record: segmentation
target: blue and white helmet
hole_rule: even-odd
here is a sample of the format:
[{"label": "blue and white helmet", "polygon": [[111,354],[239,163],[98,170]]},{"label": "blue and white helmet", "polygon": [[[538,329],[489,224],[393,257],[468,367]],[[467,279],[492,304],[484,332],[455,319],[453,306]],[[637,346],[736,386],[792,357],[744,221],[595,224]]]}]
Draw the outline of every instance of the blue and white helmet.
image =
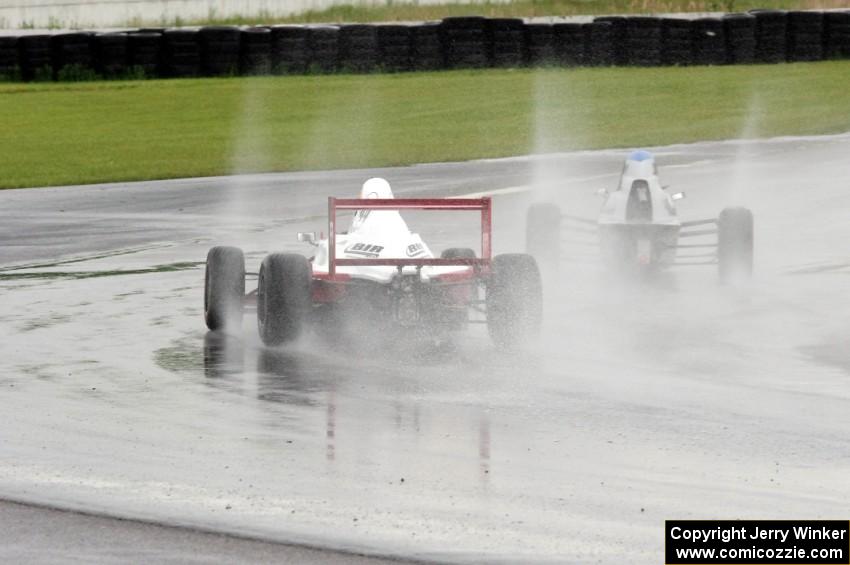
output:
[{"label": "blue and white helmet", "polygon": [[644,150],[636,150],[629,154],[625,162],[622,176],[634,179],[647,179],[652,176],[657,176],[657,169],[654,157],[651,152]]}]

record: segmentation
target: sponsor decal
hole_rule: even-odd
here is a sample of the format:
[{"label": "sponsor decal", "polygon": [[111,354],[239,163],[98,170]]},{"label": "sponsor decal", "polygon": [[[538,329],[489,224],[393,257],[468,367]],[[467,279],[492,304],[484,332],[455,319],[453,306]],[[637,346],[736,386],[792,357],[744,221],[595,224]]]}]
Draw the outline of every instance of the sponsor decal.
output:
[{"label": "sponsor decal", "polygon": [[356,243],[347,247],[344,251],[345,254],[352,255],[375,258],[379,256],[380,252],[385,248],[382,246],[365,243]]},{"label": "sponsor decal", "polygon": [[408,257],[416,257],[423,254],[425,252],[423,244],[419,243],[415,243],[410,245],[406,249],[406,253]]}]

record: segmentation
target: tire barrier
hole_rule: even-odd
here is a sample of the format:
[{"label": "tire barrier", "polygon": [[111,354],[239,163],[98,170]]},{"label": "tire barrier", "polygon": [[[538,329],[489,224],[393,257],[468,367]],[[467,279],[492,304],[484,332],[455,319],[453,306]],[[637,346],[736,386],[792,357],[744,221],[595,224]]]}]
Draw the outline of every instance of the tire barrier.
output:
[{"label": "tire barrier", "polygon": [[120,78],[127,75],[129,55],[128,50],[128,35],[121,33],[101,33],[92,36],[92,46],[95,70],[99,75],[108,78]]},{"label": "tire barrier", "polygon": [[340,70],[351,72],[373,72],[377,68],[379,56],[379,50],[376,26],[360,24],[361,25],[346,25],[339,28],[339,57],[338,66]]},{"label": "tire barrier", "polygon": [[831,59],[850,58],[850,12],[828,12],[824,14],[824,58]]},{"label": "tire barrier", "polygon": [[443,20],[440,27],[444,58],[446,68],[454,69],[463,68],[484,68],[489,66],[489,54],[491,50],[489,44],[485,17],[451,17]]},{"label": "tire barrier", "polygon": [[310,56],[309,63],[309,70],[315,72],[332,72],[337,69],[337,65],[339,46],[339,28],[335,26],[324,26],[310,29],[308,44]]},{"label": "tire barrier", "polygon": [[725,15],[723,19],[726,42],[726,62],[730,64],[749,64],[756,61],[756,37],[755,33],[756,25],[755,17],[749,14],[742,14],[735,13]]},{"label": "tire barrier", "polygon": [[382,25],[377,27],[377,36],[378,58],[382,70],[386,72],[399,72],[411,70],[411,27],[402,25]]},{"label": "tire barrier", "polygon": [[31,35],[20,37],[18,42],[19,48],[19,65],[22,78],[27,81],[36,80],[51,80],[53,76],[51,57],[51,47],[50,49],[51,36],[47,35]]},{"label": "tire barrier", "polygon": [[168,29],[162,33],[161,68],[164,76],[176,78],[195,77],[201,75],[201,53],[198,30],[182,29]]},{"label": "tire barrier", "polygon": [[21,79],[20,72],[18,50],[18,38],[10,36],[0,36],[0,80],[12,81]]},{"label": "tire barrier", "polygon": [[276,74],[302,74],[308,71],[310,64],[310,30],[306,27],[286,25],[282,26],[272,26],[271,31],[272,72]]},{"label": "tire barrier", "polygon": [[237,74],[239,70],[240,57],[241,33],[240,28],[233,26],[210,26],[201,29],[198,34],[201,52],[201,66],[203,74],[210,76],[225,76]]},{"label": "tire barrier", "polygon": [[565,66],[578,66],[584,64],[585,56],[584,52],[585,48],[585,29],[582,24],[576,23],[560,23],[554,25],[555,58],[558,65]]},{"label": "tire barrier", "polygon": [[721,18],[699,18],[693,21],[693,63],[697,65],[721,65],[726,63],[726,45],[724,24]]},{"label": "tire barrier", "polygon": [[626,18],[623,28],[623,53],[625,64],[632,66],[660,66],[662,58],[662,25],[661,18],[637,16]]},{"label": "tire barrier", "polygon": [[787,34],[787,58],[788,62],[809,61],[815,61],[823,59],[824,19],[823,13],[804,11],[790,11],[787,18],[788,25]]},{"label": "tire barrier", "polygon": [[271,73],[272,65],[272,39],[271,30],[266,27],[255,27],[241,30],[239,58],[239,69],[242,75],[267,75]]},{"label": "tire barrier", "polygon": [[493,67],[518,67],[525,63],[525,55],[526,41],[525,32],[526,26],[522,19],[502,18],[487,19],[487,30],[489,43],[491,47],[490,60]]},{"label": "tire barrier", "polygon": [[588,66],[610,66],[616,64],[616,51],[614,47],[615,30],[614,26],[609,22],[599,22],[596,21],[582,25],[585,31],[584,64]]},{"label": "tire barrier", "polygon": [[128,34],[128,63],[130,72],[137,72],[146,77],[155,77],[159,75],[162,34],[157,32],[141,32]]},{"label": "tire barrier", "polygon": [[612,64],[620,66],[626,66],[628,57],[625,46],[626,24],[626,18],[622,16],[605,16],[595,18],[593,22],[599,22],[611,24],[611,38],[610,38],[613,60]]},{"label": "tire barrier", "polygon": [[532,66],[540,66],[553,65],[555,62],[555,38],[553,25],[549,24],[526,24],[526,39],[527,63]]},{"label": "tire barrier", "polygon": [[444,67],[443,49],[440,32],[441,28],[440,24],[425,24],[411,27],[411,66],[413,70],[422,71],[436,70]]},{"label": "tire barrier", "polygon": [[90,77],[94,71],[94,57],[92,47],[92,33],[64,33],[51,36],[50,43],[51,60],[54,76],[60,80],[80,80]]},{"label": "tire barrier", "polygon": [[661,20],[661,65],[675,65],[682,66],[691,64],[693,60],[693,24],[691,20],[668,18]]},{"label": "tire barrier", "polygon": [[751,12],[755,17],[756,21],[755,33],[756,37],[756,62],[765,63],[777,63],[786,61],[787,31],[787,12],[775,10],[755,10]]},{"label": "tire barrier", "polygon": [[528,66],[670,66],[800,62],[850,58],[850,11],[804,11],[754,10],[750,12],[692,19],[637,16],[604,16],[587,23],[530,23],[511,18],[456,17],[420,24],[360,24],[337,26],[283,25],[242,28],[234,26],[209,26],[196,29],[145,28],[113,33],[78,32],[0,37],[0,81],[86,80],[96,78],[144,78],[352,72],[393,72],[475,68],[506,68]]}]

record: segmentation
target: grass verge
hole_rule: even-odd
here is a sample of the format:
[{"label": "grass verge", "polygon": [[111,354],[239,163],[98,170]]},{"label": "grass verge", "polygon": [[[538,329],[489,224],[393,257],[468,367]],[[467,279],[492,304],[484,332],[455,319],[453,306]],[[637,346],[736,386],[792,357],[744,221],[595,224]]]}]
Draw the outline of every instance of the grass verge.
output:
[{"label": "grass verge", "polygon": [[398,165],[580,149],[641,146],[752,136],[839,133],[850,129],[850,61],[780,65],[676,68],[632,68],[463,71],[390,75],[348,75],[50,84],[0,84],[3,132],[0,142],[0,188],[217,175],[234,173]]}]

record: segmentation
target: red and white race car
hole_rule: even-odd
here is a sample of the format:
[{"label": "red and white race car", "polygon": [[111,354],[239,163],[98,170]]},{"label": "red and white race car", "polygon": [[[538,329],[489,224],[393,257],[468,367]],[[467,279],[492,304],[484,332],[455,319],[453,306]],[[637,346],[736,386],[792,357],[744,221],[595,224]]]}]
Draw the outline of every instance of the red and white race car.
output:
[{"label": "red and white race car", "polygon": [[[255,302],[260,337],[267,346],[292,342],[311,327],[332,333],[356,319],[356,332],[418,330],[442,337],[448,332],[464,328],[469,322],[485,322],[494,341],[501,346],[516,347],[534,338],[540,330],[542,314],[542,284],[536,261],[530,254],[491,255],[491,198],[395,199],[387,180],[374,178],[365,182],[359,199],[328,198],[328,237],[317,238],[315,233],[298,233],[298,239],[315,247],[313,257],[291,253],[272,253],[263,259],[257,278],[257,290],[245,296],[245,256],[240,248],[220,246],[209,250],[206,263],[204,312],[207,326],[212,330],[240,329],[244,308]],[[481,258],[470,248],[448,248],[437,259],[421,237],[409,229],[399,210],[479,211],[481,216]],[[355,211],[349,231],[337,233],[338,211]]]}]

